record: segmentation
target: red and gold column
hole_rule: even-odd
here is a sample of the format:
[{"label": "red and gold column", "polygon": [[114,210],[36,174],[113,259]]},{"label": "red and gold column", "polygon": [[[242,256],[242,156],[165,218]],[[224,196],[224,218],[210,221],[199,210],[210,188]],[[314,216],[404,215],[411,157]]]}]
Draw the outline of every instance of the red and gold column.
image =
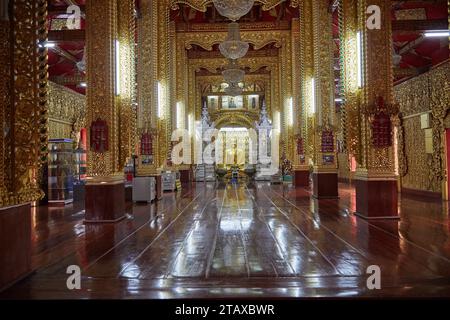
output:
[{"label": "red and gold column", "polygon": [[1,157],[0,168],[0,241],[1,245],[0,256],[0,290],[31,272],[31,218],[30,213],[31,203],[40,199],[43,195],[38,184],[40,168],[47,154],[47,139],[48,135],[47,124],[47,50],[44,45],[47,37],[47,0],[16,0],[9,2],[9,8],[0,5],[0,58],[3,64],[0,73],[0,153]]},{"label": "red and gold column", "polygon": [[300,94],[298,97],[299,109],[296,117],[298,130],[295,136],[295,159],[293,168],[294,170],[294,178],[293,182],[296,187],[307,187],[310,183],[310,164],[313,158],[313,137],[314,113],[311,105],[312,99],[312,83],[314,67],[313,35],[312,22],[312,1],[302,1],[299,5],[300,17],[299,22],[300,24],[298,32],[299,52],[294,56],[293,68],[298,68],[299,80],[300,83],[296,85],[300,90]]},{"label": "red and gold column", "polygon": [[336,134],[337,128],[335,121],[333,54],[332,23],[332,18],[328,0],[313,0],[312,5],[313,63],[313,73],[310,85],[312,90],[311,95],[312,97],[311,108],[314,115],[314,154],[313,161],[314,165],[313,172],[313,196],[316,198],[334,198],[338,197],[338,183],[337,168],[336,145]]},{"label": "red and gold column", "polygon": [[123,169],[126,159],[130,157],[134,144],[133,134],[134,114],[132,103],[134,99],[134,0],[117,1],[113,0],[87,1],[86,6],[87,26],[86,30],[87,50],[87,76],[88,82],[86,120],[88,131],[88,181],[86,187],[86,222],[112,222],[120,220],[125,214],[125,197]]},{"label": "red and gold column", "polygon": [[[365,218],[371,219],[398,218],[398,208],[397,177],[395,166],[393,133],[394,121],[398,114],[398,110],[393,101],[392,43],[391,28],[391,5],[388,1],[380,0],[343,0],[341,4],[341,30],[343,42],[342,63],[344,71],[344,88],[346,116],[346,139],[347,149],[357,158],[357,170],[355,175],[356,197],[356,213]],[[366,19],[370,17],[366,12],[369,5],[380,9],[381,17],[379,28],[368,28]]]}]

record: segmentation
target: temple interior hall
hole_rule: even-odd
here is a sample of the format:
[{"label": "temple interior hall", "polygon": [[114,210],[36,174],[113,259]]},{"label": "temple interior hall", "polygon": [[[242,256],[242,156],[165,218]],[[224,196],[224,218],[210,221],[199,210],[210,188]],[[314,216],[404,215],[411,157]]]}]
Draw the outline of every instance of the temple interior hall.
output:
[{"label": "temple interior hall", "polygon": [[351,299],[382,298],[450,298],[450,119],[449,2],[445,0],[421,1],[361,0],[0,0],[0,155],[0,300],[106,299],[337,298]]}]

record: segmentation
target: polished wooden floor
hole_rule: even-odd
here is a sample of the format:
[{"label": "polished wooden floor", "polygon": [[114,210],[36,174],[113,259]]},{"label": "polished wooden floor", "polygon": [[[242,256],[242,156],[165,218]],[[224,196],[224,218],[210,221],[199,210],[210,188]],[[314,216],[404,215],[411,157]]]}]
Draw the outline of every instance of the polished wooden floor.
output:
[{"label": "polished wooden floor", "polygon": [[[128,218],[114,225],[83,225],[83,208],[76,204],[62,209],[41,207],[32,211],[33,231],[33,267],[37,270],[33,275],[0,294],[0,299],[142,298],[202,298],[235,297],[268,298],[324,297],[450,297],[450,220],[446,203],[408,198],[404,197],[401,202],[401,220],[367,221],[354,215],[355,205],[355,191],[348,185],[340,184],[340,200],[313,200],[308,189],[263,183],[246,185],[229,185],[209,183],[197,183],[177,193],[166,193],[162,201],[152,205],[128,204]],[[66,267],[76,264],[82,268],[82,289],[70,291],[66,286]],[[381,290],[368,290],[366,268],[371,265],[378,265],[381,269]]]}]

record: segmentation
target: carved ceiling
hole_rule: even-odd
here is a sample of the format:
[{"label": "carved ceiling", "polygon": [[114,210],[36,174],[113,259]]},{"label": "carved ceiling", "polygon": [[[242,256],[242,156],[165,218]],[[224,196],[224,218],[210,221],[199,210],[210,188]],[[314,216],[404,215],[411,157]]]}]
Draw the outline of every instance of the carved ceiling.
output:
[{"label": "carved ceiling", "polygon": [[[393,37],[395,52],[402,57],[401,61],[395,68],[395,80],[399,82],[426,71],[431,67],[439,64],[449,58],[449,51],[448,38],[422,38],[422,30],[444,29],[448,28],[448,5],[446,0],[434,0],[432,1],[392,1]],[[70,4],[78,4],[84,13],[85,0],[49,0],[49,23],[50,27],[49,40],[55,43],[55,47],[49,50],[49,71],[50,79],[64,85],[69,88],[84,94],[86,90],[79,84],[85,80],[85,75],[76,68],[76,63],[81,61],[83,57],[85,44],[85,36],[84,32],[85,18],[83,13],[81,30],[64,30],[64,25],[67,17],[66,10]],[[209,32],[218,31],[225,32],[227,23],[218,15],[213,16],[213,7],[210,0],[173,0],[174,9],[171,13],[171,17],[176,23],[178,31],[183,32],[195,31],[200,32]],[[241,20],[243,30],[290,30],[290,19],[298,17],[297,5],[299,1],[262,0],[257,2],[252,11]],[[334,11],[335,55],[339,54],[338,25],[336,5],[338,0],[331,1],[330,9]],[[337,58],[335,66],[337,83],[339,83],[339,64]],[[139,3],[144,0],[137,0],[137,10],[139,11]],[[217,51],[213,42],[211,51]]]},{"label": "carved ceiling", "polygon": [[[179,10],[184,7],[187,6],[196,10],[200,12],[207,12],[209,8],[213,7],[212,0],[171,0],[172,6],[171,4],[173,10]],[[260,10],[264,11],[268,11],[273,9],[279,5],[287,7],[287,3],[294,7],[298,6],[299,0],[256,0],[255,5],[253,9],[257,11]],[[253,14],[250,12],[244,19]],[[278,10],[274,12],[278,13],[282,11]]]}]

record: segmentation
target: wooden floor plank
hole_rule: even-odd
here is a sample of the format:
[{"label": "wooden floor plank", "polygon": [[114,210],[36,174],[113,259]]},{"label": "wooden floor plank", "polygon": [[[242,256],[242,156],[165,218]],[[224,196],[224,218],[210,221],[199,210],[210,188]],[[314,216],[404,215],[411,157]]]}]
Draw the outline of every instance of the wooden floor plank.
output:
[{"label": "wooden floor plank", "polygon": [[[200,183],[183,186],[183,192],[165,194],[158,204],[127,204],[128,218],[116,224],[100,225],[83,225],[83,205],[76,204],[63,208],[34,207],[30,215],[33,223],[32,262],[37,272],[0,294],[0,299],[142,298],[229,297],[367,297],[376,296],[397,297],[438,296],[450,297],[450,223],[447,206],[437,201],[425,201],[412,197],[401,198],[401,221],[366,221],[354,215],[355,191],[350,185],[340,184],[340,199],[314,200],[309,189],[260,182],[243,185],[226,185],[222,183]],[[66,267],[75,264],[82,268],[82,291],[69,291],[66,287]],[[381,266],[382,290],[375,292],[366,289],[367,267],[374,264]]]}]

